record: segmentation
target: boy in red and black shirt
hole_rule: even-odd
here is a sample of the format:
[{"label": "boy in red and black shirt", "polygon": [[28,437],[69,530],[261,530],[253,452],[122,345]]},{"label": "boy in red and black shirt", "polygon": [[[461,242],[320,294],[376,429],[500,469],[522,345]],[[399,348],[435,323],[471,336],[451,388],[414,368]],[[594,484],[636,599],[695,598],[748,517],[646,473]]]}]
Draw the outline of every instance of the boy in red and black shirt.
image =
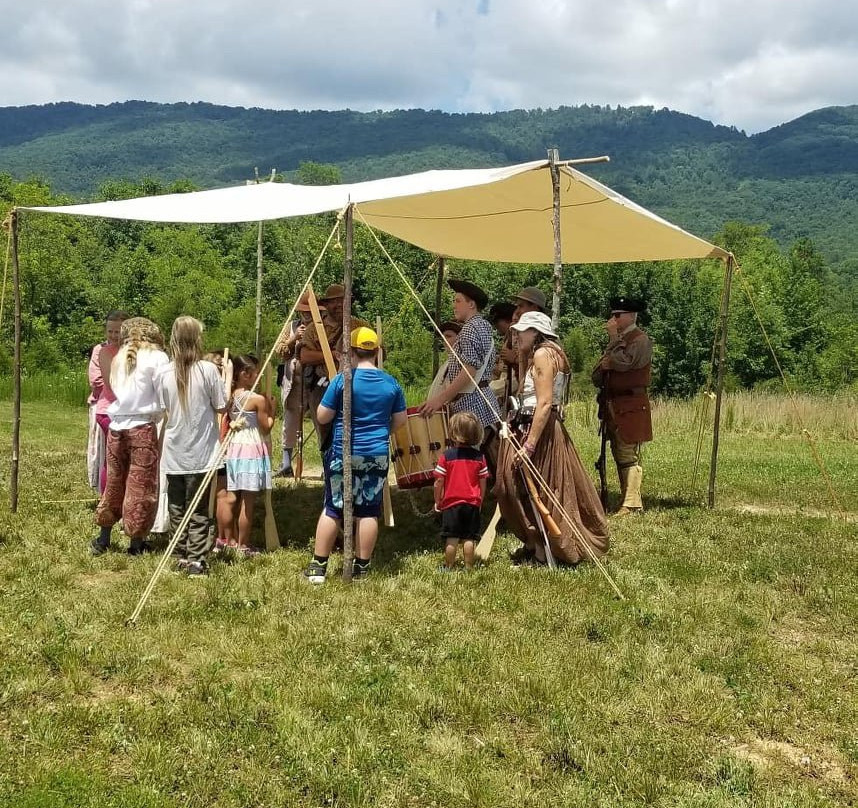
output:
[{"label": "boy in red and black shirt", "polygon": [[448,571],[454,569],[459,541],[463,543],[463,554],[466,569],[473,569],[475,542],[480,533],[480,508],[485,494],[489,473],[484,456],[477,448],[483,441],[483,428],[475,416],[467,411],[453,415],[449,423],[450,438],[454,445],[440,456],[434,470],[435,482],[434,486],[435,508],[441,512],[442,520],[441,536],[445,540],[444,563],[441,570]]}]

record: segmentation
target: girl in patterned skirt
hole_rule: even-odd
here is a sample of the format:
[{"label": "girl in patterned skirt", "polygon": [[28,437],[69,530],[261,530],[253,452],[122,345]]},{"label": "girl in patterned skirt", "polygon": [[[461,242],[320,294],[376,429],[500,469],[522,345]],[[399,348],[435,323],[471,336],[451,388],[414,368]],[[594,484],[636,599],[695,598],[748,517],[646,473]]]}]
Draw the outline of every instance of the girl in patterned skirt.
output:
[{"label": "girl in patterned skirt", "polygon": [[226,457],[227,488],[229,500],[237,516],[238,526],[238,551],[246,555],[253,555],[255,551],[250,544],[250,536],[257,493],[272,488],[272,474],[269,450],[262,436],[269,434],[273,425],[276,405],[273,397],[250,392],[258,375],[258,360],[250,355],[241,355],[233,359],[234,388],[229,410],[231,425],[234,432]]}]

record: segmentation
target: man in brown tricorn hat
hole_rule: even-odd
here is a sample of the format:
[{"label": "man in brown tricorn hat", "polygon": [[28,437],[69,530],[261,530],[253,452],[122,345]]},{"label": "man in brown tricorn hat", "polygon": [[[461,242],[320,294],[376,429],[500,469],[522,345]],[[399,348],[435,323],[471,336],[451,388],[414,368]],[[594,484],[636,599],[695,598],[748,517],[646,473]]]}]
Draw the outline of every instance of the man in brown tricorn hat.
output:
[{"label": "man in brown tricorn hat", "polygon": [[652,440],[650,404],[647,389],[651,381],[652,341],[637,325],[638,314],[646,309],[645,301],[632,298],[621,297],[610,300],[611,316],[604,326],[609,335],[608,346],[592,374],[592,381],[599,389],[598,399],[601,428],[611,447],[621,485],[622,501],[616,515],[621,516],[642,512],[641,485],[642,478],[641,455],[641,444]]}]

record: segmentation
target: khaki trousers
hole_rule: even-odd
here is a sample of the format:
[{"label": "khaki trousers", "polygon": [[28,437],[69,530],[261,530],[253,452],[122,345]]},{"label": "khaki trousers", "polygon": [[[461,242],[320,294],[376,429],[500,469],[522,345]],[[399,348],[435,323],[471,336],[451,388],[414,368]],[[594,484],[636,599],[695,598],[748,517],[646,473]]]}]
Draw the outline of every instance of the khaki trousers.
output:
[{"label": "khaki trousers", "polygon": [[297,440],[297,434],[301,427],[304,410],[302,398],[303,387],[303,381],[299,376],[301,365],[297,365],[297,372],[293,371],[293,376],[290,383],[284,382],[281,392],[281,398],[283,413],[283,417],[281,441],[283,450],[293,449]]},{"label": "khaki trousers", "polygon": [[641,444],[630,444],[622,440],[613,421],[607,421],[606,425],[608,438],[620,481],[622,496],[621,507],[633,509],[643,509],[641,494],[642,475],[641,456]]}]

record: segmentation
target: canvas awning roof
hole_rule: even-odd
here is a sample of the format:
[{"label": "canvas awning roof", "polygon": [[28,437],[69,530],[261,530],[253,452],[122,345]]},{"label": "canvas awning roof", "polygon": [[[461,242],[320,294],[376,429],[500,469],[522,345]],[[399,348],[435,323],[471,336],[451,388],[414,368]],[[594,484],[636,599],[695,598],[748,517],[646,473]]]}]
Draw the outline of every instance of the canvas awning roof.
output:
[{"label": "canvas awning roof", "polygon": [[[552,222],[553,193],[547,159],[501,168],[432,171],[359,183],[324,186],[307,186],[282,183],[262,183],[204,191],[77,205],[22,209],[63,214],[169,223],[230,223],[272,220],[341,210],[351,201],[369,225],[440,256],[464,259],[529,263],[553,263],[554,257]],[[570,166],[561,166],[561,211],[563,263],[600,263],[698,258],[727,258],[726,252],[668,222]]]}]

